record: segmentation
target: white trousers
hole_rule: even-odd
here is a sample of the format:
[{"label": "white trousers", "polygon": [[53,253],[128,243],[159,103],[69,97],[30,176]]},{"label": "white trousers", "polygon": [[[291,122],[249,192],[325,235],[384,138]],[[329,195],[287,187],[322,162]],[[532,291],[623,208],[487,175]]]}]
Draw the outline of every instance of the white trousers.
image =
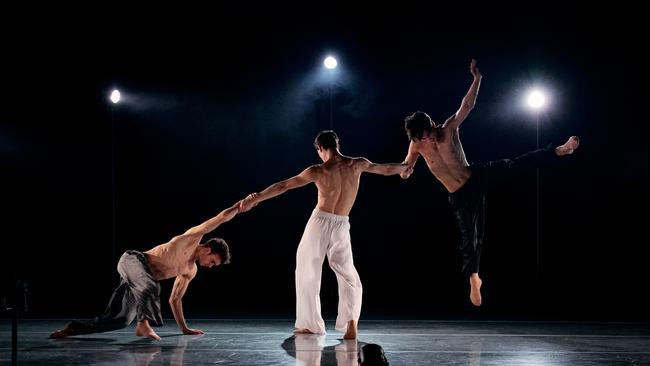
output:
[{"label": "white trousers", "polygon": [[360,316],[362,297],[362,285],[358,274],[354,266],[350,238],[348,217],[328,213],[315,209],[307,224],[297,251],[296,266],[296,320],[295,327],[301,329],[307,329],[314,333],[325,334],[325,325],[321,315],[320,290],[322,267],[325,256],[327,255],[330,268],[335,272],[337,278],[339,297],[338,314],[335,329],[343,332],[347,331],[347,323],[351,320],[358,321]]}]

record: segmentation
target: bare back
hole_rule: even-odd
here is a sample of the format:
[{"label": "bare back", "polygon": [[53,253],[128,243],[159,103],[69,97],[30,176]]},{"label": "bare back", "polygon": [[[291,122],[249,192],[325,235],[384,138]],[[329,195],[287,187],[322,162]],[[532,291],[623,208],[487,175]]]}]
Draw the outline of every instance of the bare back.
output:
[{"label": "bare back", "polygon": [[191,234],[184,234],[173,238],[168,242],[157,246],[145,252],[148,258],[150,268],[155,279],[159,281],[183,275],[189,275],[193,278],[196,273],[197,269],[194,259],[194,252],[203,235]]},{"label": "bare back", "polygon": [[315,182],[318,189],[318,199],[317,208],[323,211],[338,215],[347,216],[351,210],[356,198],[359,187],[361,173],[363,172],[359,165],[363,162],[358,158],[352,158],[344,156],[336,156],[321,165],[314,166]]},{"label": "bare back", "polygon": [[412,141],[409,147],[409,153],[418,154],[422,156],[433,175],[442,183],[449,192],[454,192],[462,187],[472,174],[460,141],[458,128],[443,125],[433,128],[432,131],[421,139]]}]

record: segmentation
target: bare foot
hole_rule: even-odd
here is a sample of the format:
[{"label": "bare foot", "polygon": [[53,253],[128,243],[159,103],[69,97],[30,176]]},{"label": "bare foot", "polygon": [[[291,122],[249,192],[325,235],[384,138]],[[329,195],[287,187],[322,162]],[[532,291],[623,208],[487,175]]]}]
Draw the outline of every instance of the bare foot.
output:
[{"label": "bare foot", "polygon": [[55,331],[49,335],[50,340],[51,339],[59,339],[67,337],[73,335],[73,330],[70,328],[66,326],[64,329]]},{"label": "bare foot", "polygon": [[478,273],[475,273],[471,275],[470,280],[471,291],[470,292],[470,299],[473,305],[478,306],[480,306],[482,302],[481,294],[480,290],[482,283],[482,281],[478,275]]},{"label": "bare foot", "polygon": [[294,330],[294,334],[315,334],[309,330],[310,329],[302,328],[297,328]]},{"label": "bare foot", "polygon": [[578,137],[576,136],[571,136],[564,144],[559,146],[555,148],[555,154],[559,156],[571,154],[578,148],[580,141]]},{"label": "bare foot", "polygon": [[138,322],[136,328],[135,332],[136,336],[143,337],[148,337],[152,339],[157,341],[162,340],[149,325],[147,321],[140,321],[142,322]]},{"label": "bare foot", "polygon": [[352,320],[348,322],[348,325],[347,330],[343,337],[345,339],[356,339],[357,337],[357,330],[356,321]]}]

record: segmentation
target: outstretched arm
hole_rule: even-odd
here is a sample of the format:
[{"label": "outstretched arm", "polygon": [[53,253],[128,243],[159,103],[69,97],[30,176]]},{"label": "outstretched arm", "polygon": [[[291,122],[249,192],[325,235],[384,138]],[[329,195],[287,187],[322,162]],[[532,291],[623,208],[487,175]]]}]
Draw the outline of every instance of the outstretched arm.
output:
[{"label": "outstretched arm", "polygon": [[237,203],[221,212],[216,216],[208,220],[197,226],[191,228],[184,233],[189,235],[196,234],[204,235],[214,230],[219,226],[224,223],[231,220],[239,211],[240,203],[242,201],[238,201]]},{"label": "outstretched arm", "polygon": [[406,163],[395,163],[379,164],[373,163],[365,158],[360,158],[360,164],[362,171],[375,174],[379,174],[387,176],[390,175],[402,174],[406,174],[409,167]]},{"label": "outstretched arm", "polygon": [[443,127],[458,128],[474,107],[481,82],[482,76],[479,70],[476,66],[477,61],[473,59],[470,65],[470,71],[473,76],[473,81],[467,93],[463,99],[460,107],[457,112],[446,120]]},{"label": "outstretched arm", "polygon": [[301,187],[313,182],[316,180],[316,175],[315,170],[318,168],[315,166],[311,166],[295,176],[285,180],[275,183],[258,193],[252,193],[243,200],[241,202],[241,211],[244,212],[261,202],[282,194],[289,190]]}]

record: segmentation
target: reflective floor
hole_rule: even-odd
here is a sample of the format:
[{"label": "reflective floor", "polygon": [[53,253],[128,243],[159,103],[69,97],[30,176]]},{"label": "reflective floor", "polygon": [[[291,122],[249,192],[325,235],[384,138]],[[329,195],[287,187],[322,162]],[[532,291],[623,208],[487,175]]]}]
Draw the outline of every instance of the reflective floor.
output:
[{"label": "reflective floor", "polygon": [[[344,341],[328,321],[328,335],[307,335],[293,337],[292,332],[293,320],[190,320],[191,327],[205,330],[207,334],[200,336],[181,336],[171,319],[166,326],[157,330],[162,339],[158,342],[134,336],[133,326],[119,331],[54,340],[46,339],[50,332],[63,326],[66,321],[52,320],[22,320],[19,325],[18,350],[18,365],[299,365],[357,365],[357,349],[369,343],[378,344],[383,348],[391,365],[650,365],[650,324],[610,323],[457,322],[449,321],[362,321],[358,341]],[[2,319],[0,323],[0,365],[11,365],[11,329],[9,320]]]}]

